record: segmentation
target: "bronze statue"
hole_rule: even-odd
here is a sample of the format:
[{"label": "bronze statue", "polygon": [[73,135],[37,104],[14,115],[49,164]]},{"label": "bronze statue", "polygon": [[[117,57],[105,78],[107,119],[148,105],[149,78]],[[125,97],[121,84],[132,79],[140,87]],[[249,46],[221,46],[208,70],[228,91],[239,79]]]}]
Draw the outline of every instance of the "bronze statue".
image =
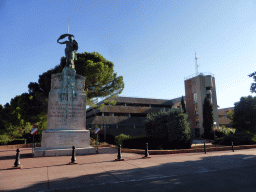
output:
[{"label": "bronze statue", "polygon": [[[57,41],[58,43],[62,44],[66,44],[65,52],[66,58],[66,66],[69,66],[70,68],[74,68],[74,60],[76,60],[77,59],[76,52],[78,49],[78,42],[75,40],[73,40],[74,35],[68,34],[65,34],[61,35]],[[66,38],[64,37],[68,37],[69,41],[59,42],[59,40]]]}]

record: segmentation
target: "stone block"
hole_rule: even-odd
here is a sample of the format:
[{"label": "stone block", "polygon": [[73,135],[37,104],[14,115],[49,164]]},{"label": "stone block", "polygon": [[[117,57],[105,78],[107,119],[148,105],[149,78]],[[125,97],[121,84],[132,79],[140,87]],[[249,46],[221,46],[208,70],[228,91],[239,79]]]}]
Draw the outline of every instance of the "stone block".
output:
[{"label": "stone block", "polygon": [[[60,149],[52,149],[36,148],[34,152],[34,157],[44,157],[61,156],[72,156],[72,148]],[[96,154],[96,149],[93,147],[89,147],[85,148],[76,148],[75,151],[75,155],[83,155]]]},{"label": "stone block", "polygon": [[53,149],[60,148],[58,149],[65,148],[70,148],[73,146],[77,147],[78,148],[85,148],[90,146],[90,134],[89,130],[46,130],[45,132],[44,130],[42,137],[42,142],[43,140],[41,147],[47,149]]}]

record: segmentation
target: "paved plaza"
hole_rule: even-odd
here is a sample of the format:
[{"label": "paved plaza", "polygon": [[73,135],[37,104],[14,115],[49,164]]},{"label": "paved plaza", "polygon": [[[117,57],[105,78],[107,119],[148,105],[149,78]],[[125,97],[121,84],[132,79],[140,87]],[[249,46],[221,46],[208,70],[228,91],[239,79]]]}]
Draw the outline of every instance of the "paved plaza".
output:
[{"label": "paved plaza", "polygon": [[[203,191],[220,191],[225,188],[234,190],[245,189],[248,191],[255,188],[254,184],[256,167],[256,150],[252,149],[231,151],[209,152],[207,154],[201,153],[190,153],[159,155],[151,155],[149,159],[143,159],[141,154],[127,153],[122,153],[122,157],[125,161],[114,161],[117,157],[117,149],[105,147],[99,149],[99,154],[83,156],[76,156],[76,165],[68,165],[71,160],[71,156],[49,157],[45,157],[31,158],[31,148],[25,148],[21,149],[21,157],[20,162],[23,167],[22,169],[10,169],[14,164],[16,151],[13,149],[0,149],[0,190],[5,191],[105,191]],[[212,190],[206,190],[208,186]]]}]

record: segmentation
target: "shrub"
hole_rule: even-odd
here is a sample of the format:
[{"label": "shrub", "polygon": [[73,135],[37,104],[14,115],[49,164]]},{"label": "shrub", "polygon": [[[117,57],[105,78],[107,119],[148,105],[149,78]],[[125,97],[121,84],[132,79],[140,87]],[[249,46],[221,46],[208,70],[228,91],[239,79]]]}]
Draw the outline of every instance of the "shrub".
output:
[{"label": "shrub", "polygon": [[10,145],[22,144],[26,144],[27,142],[27,140],[25,139],[16,139],[11,141],[7,144]]},{"label": "shrub", "polygon": [[94,138],[90,137],[90,145],[92,146],[97,144],[97,142]]},{"label": "shrub", "polygon": [[7,145],[8,143],[12,141],[9,137],[8,135],[0,135],[0,145]]},{"label": "shrub", "polygon": [[235,132],[234,134],[230,134],[222,138],[218,139],[213,142],[213,144],[225,145],[230,146],[232,141],[234,145],[249,145],[256,144],[256,135],[250,133],[240,132]]},{"label": "shrub", "polygon": [[181,109],[172,109],[169,111],[167,127],[168,129],[168,141],[171,143],[185,143],[190,142],[191,138],[191,132],[188,120],[187,114],[184,114]]},{"label": "shrub", "polygon": [[215,131],[215,134],[218,138],[230,135],[230,134],[234,134],[236,130],[233,128],[227,128],[224,126],[220,127]]},{"label": "shrub", "polygon": [[171,149],[187,149],[191,148],[192,141],[191,139],[187,141],[182,140],[175,142],[169,142],[168,139],[154,138],[146,136],[142,136],[138,137],[131,137],[127,139],[123,140],[123,146],[124,148],[139,149],[145,149],[145,143],[148,143],[148,149],[151,150]]},{"label": "shrub", "polygon": [[128,139],[131,137],[129,135],[121,134],[120,135],[115,137],[115,142],[118,146],[120,143],[122,148],[123,146],[123,141]]},{"label": "shrub", "polygon": [[165,110],[161,110],[160,112],[153,114],[148,114],[146,120],[145,127],[145,131],[148,137],[152,138],[153,140],[154,138],[157,143],[157,139],[161,139],[161,147],[164,148],[190,148],[192,143],[191,140],[191,132],[188,120],[187,114],[183,113],[182,109],[176,109],[174,108],[166,112]]}]

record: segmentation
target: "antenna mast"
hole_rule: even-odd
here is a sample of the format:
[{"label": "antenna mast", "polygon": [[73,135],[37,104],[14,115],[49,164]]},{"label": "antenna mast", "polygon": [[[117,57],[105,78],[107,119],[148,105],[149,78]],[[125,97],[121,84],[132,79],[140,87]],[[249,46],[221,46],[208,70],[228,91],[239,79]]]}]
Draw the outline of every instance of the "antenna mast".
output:
[{"label": "antenna mast", "polygon": [[68,20],[68,32],[67,32],[69,35],[69,17]]},{"label": "antenna mast", "polygon": [[196,56],[196,52],[195,54],[195,65],[196,75],[198,75],[198,68],[199,66],[197,61],[199,57]]}]

